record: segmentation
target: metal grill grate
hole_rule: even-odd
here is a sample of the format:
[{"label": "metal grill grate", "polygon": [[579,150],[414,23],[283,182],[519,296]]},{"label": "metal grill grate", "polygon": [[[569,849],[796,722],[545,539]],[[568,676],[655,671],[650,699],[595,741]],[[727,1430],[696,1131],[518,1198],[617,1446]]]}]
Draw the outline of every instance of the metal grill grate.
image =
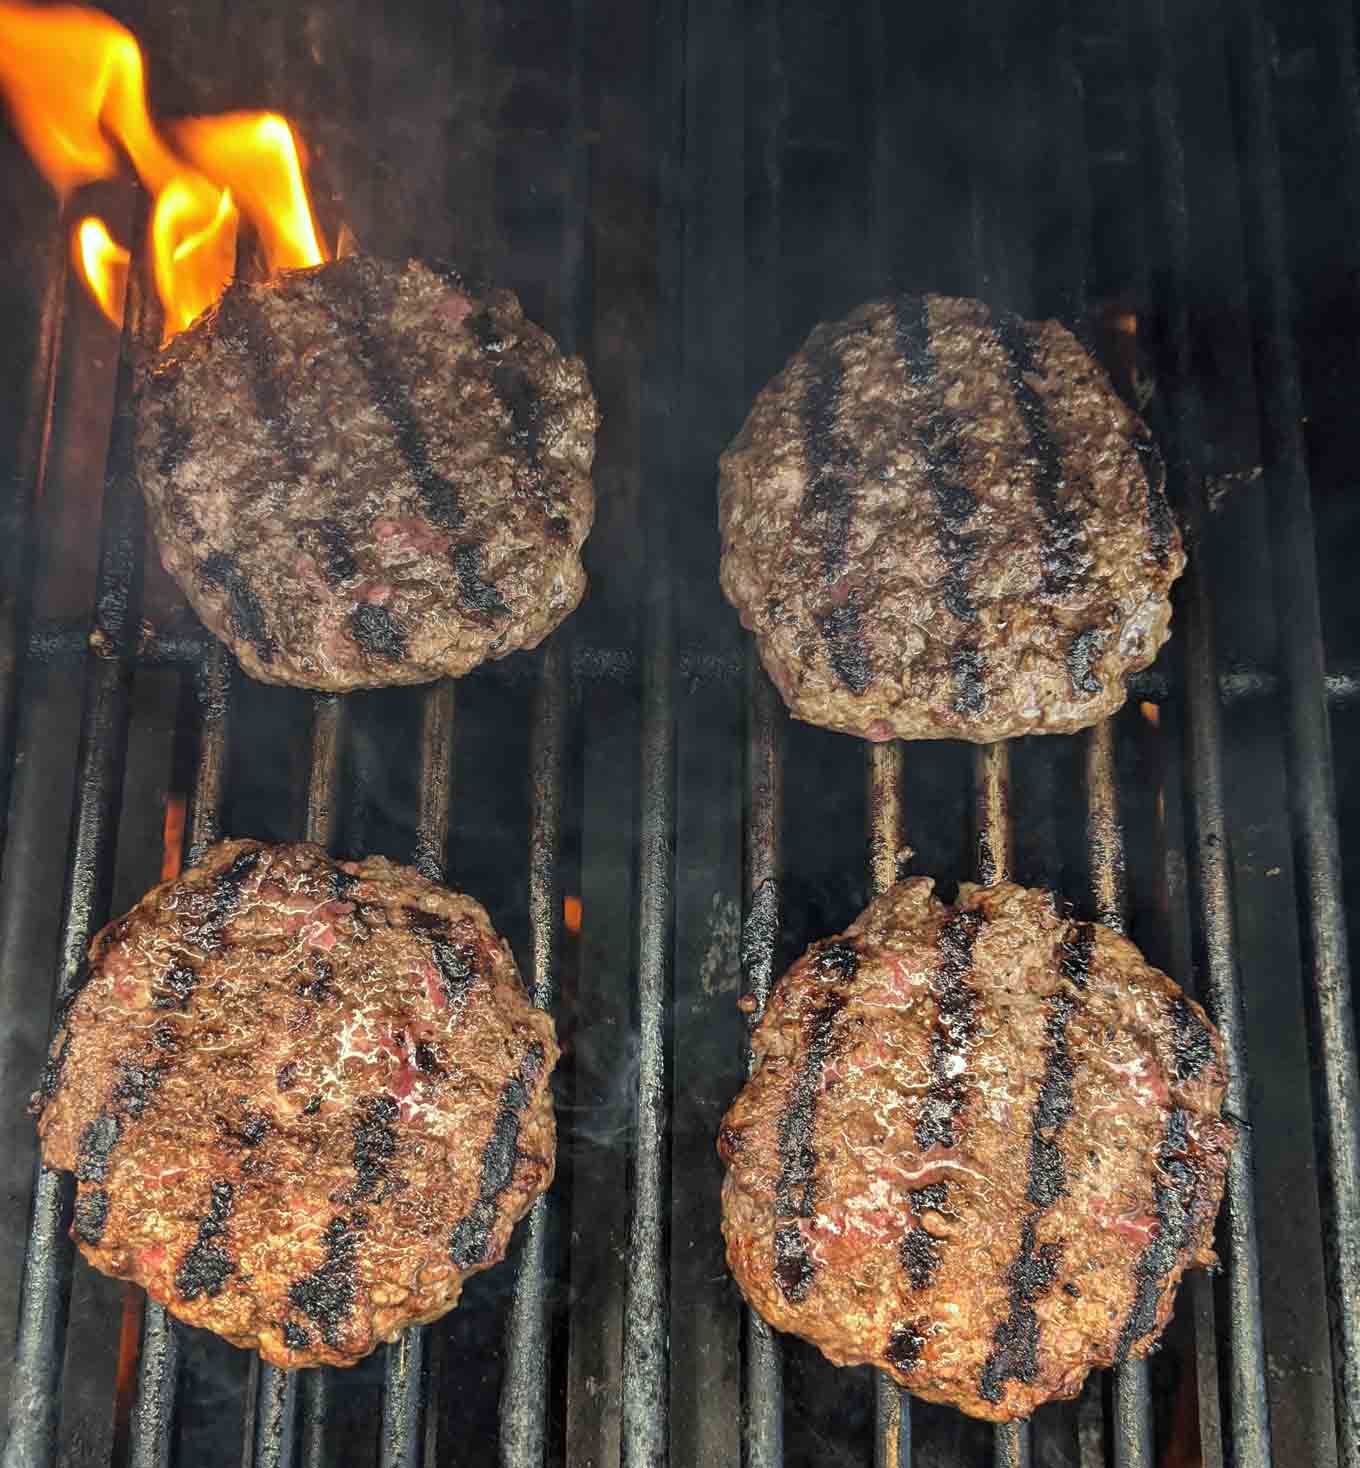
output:
[{"label": "metal grill grate", "polygon": [[[402,196],[400,75],[417,122],[430,99],[381,49],[399,22],[307,5],[284,23],[280,88],[311,24],[355,28],[343,89],[374,130],[333,150],[351,163],[370,146],[381,165],[363,186],[370,237],[395,253],[472,240],[564,345],[589,357],[607,415],[591,601],[536,655],[418,695],[300,699],[250,688],[202,632],[144,627],[142,503],[130,470],[130,362],[146,323],[134,281],[118,359],[90,618],[39,611],[52,456],[73,413],[64,218],[54,232],[0,544],[0,913],[43,907],[32,853],[63,843],[43,830],[42,722],[64,718],[49,670],[82,664],[76,771],[56,933],[55,1007],[73,992],[90,937],[111,914],[128,800],[169,779],[143,771],[150,680],[177,677],[194,691],[175,718],[187,763],[189,861],[237,819],[259,760],[300,793],[294,834],[333,847],[385,832],[432,878],[484,874],[509,908],[525,982],[565,1035],[559,1181],[520,1228],[510,1262],[447,1321],[408,1332],[369,1369],[291,1374],[220,1355],[152,1304],[100,1294],[71,1340],[70,1182],[38,1169],[19,1281],[5,1466],[241,1461],[256,1468],[499,1460],[510,1465],[1012,1464],[1293,1463],[1360,1465],[1360,1147],[1355,1040],[1331,721],[1359,701],[1354,666],[1325,663],[1305,376],[1296,350],[1287,162],[1275,109],[1288,75],[1260,0],[1175,12],[1161,0],[971,4],[949,14],[906,15],[878,0],[835,6],[696,0],[646,11],[612,0],[515,11],[480,0],[447,33],[432,76],[485,77],[471,143],[445,133],[445,205],[475,217],[455,228]],[[739,985],[763,1006],[775,977],[809,937],[834,930],[907,867],[917,871],[1051,883],[1201,992],[1229,1047],[1232,1114],[1244,1121],[1220,1229],[1221,1280],[1187,1279],[1162,1365],[1136,1362],[1024,1426],[985,1432],[864,1372],[836,1371],[743,1308],[722,1267],[713,1131],[750,1060],[733,1002]],[[812,325],[883,289],[950,290],[1067,321],[1131,390],[1143,369],[1192,549],[1168,656],[1135,683],[1130,710],[1079,738],[991,746],[861,745],[794,724],[715,594],[714,461],[755,391]],[[1344,0],[1326,0],[1305,23],[1332,122],[1344,219],[1360,223],[1360,136],[1353,15]],[[469,857],[461,810],[495,811],[465,760],[518,720],[527,796],[484,856]],[[83,1365],[141,1334],[134,1370],[113,1372],[109,1421],[90,1438],[72,1403]],[[1286,1131],[1248,1084],[1249,1060],[1320,1134],[1285,1175]],[[49,1003],[46,969],[25,988],[32,936],[5,949],[4,1020]],[[413,807],[393,820],[363,815],[399,760],[395,730],[414,734]],[[1270,1036],[1290,993],[1265,994],[1275,960],[1307,1001],[1314,1099],[1301,1022]],[[1256,867],[1238,803],[1275,817],[1273,887]],[[1210,513],[1209,480],[1258,460],[1263,471],[1224,513]],[[1256,592],[1261,636],[1228,626],[1224,599]],[[1264,591],[1230,570],[1236,535],[1273,579]],[[1224,628],[1267,654],[1245,667],[1216,655]],[[1280,1211],[1306,1222],[1294,1258],[1277,1259]],[[1331,1346],[1297,1311],[1325,1287]],[[1138,360],[1106,330],[1111,313],[1137,318]],[[580,937],[563,937],[563,893],[575,889],[586,914]],[[1222,247],[1221,294],[1205,298],[1205,255]],[[5,1059],[6,1105],[32,1087]],[[1284,794],[1241,795],[1258,767]],[[1290,883],[1299,889],[1301,957],[1295,956]]]}]

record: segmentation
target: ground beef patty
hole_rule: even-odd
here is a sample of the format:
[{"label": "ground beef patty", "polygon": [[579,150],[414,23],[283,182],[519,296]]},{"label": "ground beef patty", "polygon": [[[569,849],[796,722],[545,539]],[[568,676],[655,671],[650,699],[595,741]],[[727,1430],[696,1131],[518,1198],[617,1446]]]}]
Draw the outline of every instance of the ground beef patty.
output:
[{"label": "ground beef patty", "polygon": [[1185,565],[1180,536],[1165,498],[1163,464],[1142,422],[1116,395],[1103,371],[1058,322],[1030,323],[971,300],[929,296],[869,302],[840,323],[818,326],[781,374],[765,387],[721,462],[722,587],[755,638],[765,667],[796,717],[870,739],[950,737],[985,742],[1028,733],[1072,731],[1100,720],[1125,702],[1124,673],[1148,665],[1169,633],[1168,589]]},{"label": "ground beef patty", "polygon": [[45,1163],[75,1172],[78,1188],[72,1232],[89,1262],[109,1274],[137,1282],[175,1314],[283,1366],[349,1365],[413,1322],[435,1319],[456,1305],[465,1277],[502,1259],[514,1224],[553,1180],[556,1135],[548,1079],[558,1056],[552,1021],[528,1002],[509,951],[478,904],[381,858],[336,863],[314,846],[228,841],[103,930],[92,944],[89,978],[59,1027],[35,1102]]},{"label": "ground beef patty", "polygon": [[427,681],[539,643],[581,601],[586,581],[579,554],[594,517],[591,471],[598,414],[582,361],[564,357],[508,290],[477,292],[454,273],[356,256],[259,285],[238,284],[162,353],[140,384],[136,460],[164,563],[208,627],[231,646],[246,671],[265,681],[334,690]]},{"label": "ground beef patty", "polygon": [[964,887],[956,908],[935,899],[931,880],[914,877],[879,897],[844,934],[814,945],[779,982],[753,1037],[755,1073],[724,1119],[718,1148],[728,1168],[722,1194],[728,1262],[747,1299],[773,1325],[806,1337],[837,1364],[874,1363],[916,1394],[994,1421],[1026,1416],[1046,1400],[1074,1396],[1090,1369],[1148,1353],[1165,1325],[1183,1269],[1215,1262],[1210,1242],[1233,1138],[1220,1113],[1226,1082],[1221,1042],[1201,1009],[1112,930],[1058,916],[1050,894],[1014,886]]}]

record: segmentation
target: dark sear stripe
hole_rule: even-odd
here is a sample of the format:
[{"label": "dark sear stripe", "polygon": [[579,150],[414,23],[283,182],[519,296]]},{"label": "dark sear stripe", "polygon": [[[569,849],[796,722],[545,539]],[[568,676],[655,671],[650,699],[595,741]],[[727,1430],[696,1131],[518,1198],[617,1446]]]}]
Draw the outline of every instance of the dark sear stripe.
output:
[{"label": "dark sear stripe", "polygon": [[1075,635],[1068,647],[1065,660],[1072,693],[1094,695],[1102,692],[1103,684],[1094,672],[1094,666],[1104,645],[1105,637],[1098,629],[1088,628]]},{"label": "dark sear stripe", "polygon": [[452,551],[452,561],[458,582],[460,597],[465,608],[485,617],[493,619],[508,615],[510,609],[492,583],[486,581],[481,574],[481,547],[475,541],[456,545]]},{"label": "dark sear stripe", "polygon": [[215,552],[199,564],[198,571],[199,582],[206,588],[221,588],[227,592],[229,621],[233,634],[251,643],[262,662],[271,663],[277,651],[277,643],[267,629],[263,605],[235,557],[224,552]]},{"label": "dark sear stripe", "polygon": [[884,1356],[896,1370],[904,1374],[910,1373],[918,1363],[926,1341],[923,1322],[908,1322],[894,1328]]},{"label": "dark sear stripe", "polygon": [[[1067,1039],[1068,1024],[1078,1005],[1074,997],[1061,989],[1047,997],[1045,1027],[1048,1046],[1044,1071],[1032,1114],[1026,1197],[1031,1209],[1022,1225],[1019,1251],[1007,1274],[1009,1312],[994,1330],[992,1350],[983,1365],[978,1391],[987,1402],[1000,1403],[1007,1382],[1014,1379],[1030,1385],[1038,1375],[1039,1323],[1034,1306],[1055,1284],[1063,1247],[1058,1243],[1037,1244],[1036,1224],[1066,1190],[1067,1173],[1058,1137],[1072,1113],[1074,1064]],[[1073,939],[1059,944],[1059,970],[1078,991],[1086,985],[1093,934],[1089,925],[1072,925]]]},{"label": "dark sear stripe", "polygon": [[1035,351],[1037,334],[1030,324],[1010,312],[993,316],[994,332],[1009,361],[1008,380],[1027,431],[1034,468],[1034,491],[1046,524],[1041,551],[1042,591],[1049,596],[1061,596],[1077,585],[1087,566],[1079,514],[1062,507],[1058,498],[1066,483],[1059,446],[1052,429],[1043,399],[1030,379],[1039,374]]},{"label": "dark sear stripe", "polygon": [[950,658],[950,667],[955,689],[954,706],[955,712],[968,716],[976,716],[985,711],[988,701],[985,683],[986,667],[985,658],[975,645],[965,644],[954,651]]},{"label": "dark sear stripe", "polygon": [[362,603],[351,611],[348,623],[350,635],[357,644],[374,656],[388,662],[399,662],[404,658],[407,647],[407,633],[401,621],[385,606]]},{"label": "dark sear stripe", "polygon": [[1090,966],[1095,944],[1095,926],[1089,923],[1073,923],[1068,926],[1059,945],[1059,967],[1063,977],[1080,990],[1084,990],[1089,982]]},{"label": "dark sear stripe", "polygon": [[915,1126],[916,1145],[923,1151],[935,1146],[950,1147],[957,1144],[957,1122],[964,1103],[966,1085],[960,1066],[977,1035],[978,992],[964,982],[972,967],[975,942],[984,919],[979,911],[958,912],[944,924],[939,940],[940,961],[931,982],[938,1008],[938,1018],[930,1040],[930,1068],[932,1079]]},{"label": "dark sear stripe", "polygon": [[[323,292],[321,297],[333,325],[348,342],[367,379],[372,402],[386,420],[430,521],[449,531],[459,528],[464,520],[457,486],[430,462],[429,441],[418,420],[402,377],[401,367],[368,323],[386,320],[388,303],[381,299],[368,278],[368,264],[356,255],[347,269],[351,293],[340,291]],[[343,269],[349,262],[340,262],[333,270]]]},{"label": "dark sear stripe", "polygon": [[292,479],[300,479],[307,469],[308,457],[293,430],[291,414],[284,386],[280,378],[274,336],[250,287],[236,285],[228,288],[218,305],[215,316],[215,329],[218,339],[230,342],[240,352],[258,416],[266,424]]},{"label": "dark sear stripe", "polygon": [[[844,369],[834,348],[823,345],[811,354],[808,379],[801,406],[803,444],[807,484],[799,512],[819,544],[823,583],[834,588],[848,570],[848,546],[852,514],[852,484],[856,469],[853,452],[839,433],[837,419]],[[862,609],[850,593],[816,620],[824,639],[834,673],[856,694],[864,693],[872,679],[872,664],[861,628]]]},{"label": "dark sear stripe", "polygon": [[465,1271],[484,1261],[496,1219],[496,1207],[501,1194],[511,1185],[519,1156],[518,1141],[524,1112],[529,1104],[532,1087],[542,1073],[546,1054],[541,1043],[535,1042],[526,1050],[517,1074],[502,1086],[492,1133],[483,1153],[478,1199],[472,1208],[456,1226],[450,1240],[450,1256],[456,1267]]},{"label": "dark sear stripe", "polygon": [[532,499],[544,514],[549,532],[555,538],[565,538],[571,527],[561,512],[563,507],[553,490],[554,475],[542,461],[541,444],[546,414],[545,404],[531,373],[505,355],[509,346],[487,309],[468,318],[466,324],[491,363],[490,380],[493,390],[510,417],[507,444],[517,451],[514,476],[516,490]]},{"label": "dark sear stripe", "polygon": [[1197,1011],[1184,996],[1179,996],[1171,1003],[1171,1016],[1174,1040],[1174,1055],[1176,1078],[1182,1082],[1195,1079],[1214,1058],[1214,1049],[1209,1029]]},{"label": "dark sear stripe", "polygon": [[175,1290],[185,1301],[192,1301],[205,1294],[211,1298],[220,1294],[228,1278],[237,1271],[237,1265],[222,1243],[234,1201],[234,1185],[225,1180],[211,1184],[211,1199],[209,1211],[200,1222],[197,1239],[185,1254],[175,1274]]},{"label": "dark sear stripe", "polygon": [[847,994],[843,987],[858,973],[859,954],[850,943],[834,942],[820,949],[813,960],[817,974],[832,985],[806,1025],[803,1035],[805,1053],[778,1128],[780,1170],[775,1189],[775,1214],[781,1221],[774,1235],[774,1276],[781,1291],[792,1304],[805,1299],[817,1271],[798,1220],[812,1217],[815,1212],[817,1155],[814,1145],[816,1113],[823,1074],[834,1047],[836,1018],[846,1004]]},{"label": "dark sear stripe", "polygon": [[1168,1118],[1157,1160],[1157,1181],[1154,1194],[1154,1209],[1158,1222],[1158,1232],[1136,1261],[1133,1270],[1135,1287],[1133,1303],[1122,1327],[1115,1347],[1115,1365],[1123,1364],[1133,1347],[1156,1327],[1158,1304],[1164,1284],[1190,1242],[1201,1179],[1199,1170],[1189,1158],[1188,1115],[1177,1107]]},{"label": "dark sear stripe", "polygon": [[1147,485],[1149,525],[1149,543],[1155,558],[1160,565],[1167,565],[1175,529],[1174,517],[1166,495],[1166,478],[1165,463],[1154,441],[1144,433],[1134,438],[1134,445]]},{"label": "dark sear stripe", "polygon": [[852,590],[844,603],[815,618],[827,646],[829,658],[834,672],[853,693],[862,694],[872,681],[872,670],[867,646],[862,631],[859,593]]},{"label": "dark sear stripe", "polygon": [[[342,1325],[352,1312],[356,1294],[357,1250],[360,1232],[368,1223],[367,1215],[357,1210],[348,1217],[338,1214],[332,1217],[322,1237],[325,1253],[318,1268],[289,1285],[289,1300],[294,1307],[316,1323],[326,1344],[336,1347]],[[298,1335],[305,1337],[307,1333],[298,1327]]]},{"label": "dark sear stripe", "polygon": [[920,415],[917,438],[925,458],[928,480],[939,519],[935,538],[947,570],[941,587],[945,607],[960,621],[977,622],[978,614],[969,592],[969,575],[980,545],[980,536],[961,530],[976,509],[976,498],[962,479],[957,437],[958,421],[945,410],[939,393],[938,364],[930,343],[928,306],[924,297],[900,295],[895,304],[896,338],[908,380],[929,398],[928,411]]}]

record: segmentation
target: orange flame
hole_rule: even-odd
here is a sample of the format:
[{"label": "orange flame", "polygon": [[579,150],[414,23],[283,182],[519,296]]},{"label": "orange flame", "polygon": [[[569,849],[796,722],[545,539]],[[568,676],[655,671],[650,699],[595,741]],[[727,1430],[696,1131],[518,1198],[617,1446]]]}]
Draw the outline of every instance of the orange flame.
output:
[{"label": "orange flame", "polygon": [[[82,184],[117,175],[124,155],[154,200],[151,237],[155,282],[165,310],[167,340],[218,299],[233,274],[239,215],[243,213],[258,234],[270,270],[316,266],[324,260],[305,187],[298,141],[289,121],[273,113],[243,113],[183,121],[171,129],[170,143],[160,135],[147,110],[142,53],[133,35],[105,14],[73,6],[38,7],[0,3],[0,84],[17,131],[41,172],[63,198]],[[85,219],[77,226],[73,247],[76,266],[110,320],[120,324],[128,260],[99,220]]]},{"label": "orange flame", "polygon": [[130,262],[129,252],[112,240],[103,222],[95,217],[86,217],[79,222],[73,234],[74,257],[76,265],[104,313],[114,322],[121,322]]}]

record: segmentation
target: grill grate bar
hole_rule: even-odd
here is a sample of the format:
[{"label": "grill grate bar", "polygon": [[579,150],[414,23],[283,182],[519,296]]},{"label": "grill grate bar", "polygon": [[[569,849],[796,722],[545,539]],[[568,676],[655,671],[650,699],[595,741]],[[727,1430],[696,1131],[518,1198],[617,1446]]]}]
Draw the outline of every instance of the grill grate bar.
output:
[{"label": "grill grate bar", "polygon": [[[233,664],[224,646],[216,644],[196,673],[201,721],[187,832],[187,865],[199,862],[207,848],[220,837],[228,753],[229,715]],[[138,1368],[137,1396],[131,1420],[130,1455],[131,1468],[165,1468],[170,1463],[180,1349],[177,1327],[163,1306],[149,1299],[145,1302]]]},{"label": "grill grate bar", "polygon": [[983,886],[1009,880],[1013,870],[1014,838],[1010,806],[1010,750],[1008,741],[977,747],[974,753],[974,811],[978,880]]},{"label": "grill grate bar", "polygon": [[[421,731],[419,806],[417,816],[416,865],[428,879],[439,882],[447,880],[457,686],[448,678],[426,690]],[[434,1428],[438,1413],[429,1411],[432,1345],[431,1327],[424,1325],[409,1326],[385,1351],[382,1422],[378,1456],[382,1468],[413,1468],[421,1461],[425,1425]]]},{"label": "grill grate bar", "polygon": [[[1324,689],[1324,657],[1310,484],[1302,425],[1303,403],[1293,339],[1279,150],[1274,123],[1269,43],[1260,7],[1250,0],[1239,11],[1229,39],[1244,152],[1243,197],[1261,438],[1273,530],[1275,580],[1285,692],[1285,718],[1296,853],[1306,902],[1305,950],[1312,990],[1331,1196],[1326,1210],[1325,1255],[1328,1270],[1339,1456],[1349,1466],[1360,1462],[1360,1175],[1360,1091],[1331,739]],[[1345,142],[1355,156],[1354,57],[1339,61],[1345,81]]]},{"label": "grill grate bar", "polygon": [[[246,1400],[247,1441],[242,1468],[290,1468],[296,1456],[299,1373],[264,1363],[257,1354],[252,1354]],[[343,701],[334,694],[316,694],[312,704],[312,741],[303,840],[332,850],[338,834],[341,757],[346,711]]]},{"label": "grill grate bar", "polygon": [[[53,1013],[55,1022],[76,991],[90,939],[107,918],[127,742],[131,660],[141,593],[142,500],[132,469],[132,358],[146,325],[141,283],[134,271],[129,277],[105,483],[104,506],[89,657],[86,661],[82,715]],[[70,1179],[39,1164],[25,1257],[5,1468],[39,1468],[54,1461],[73,1249],[69,1236],[73,1188]],[[143,211],[137,211],[138,228],[144,228]],[[138,238],[132,258],[141,257]]]},{"label": "grill grate bar", "polygon": [[51,262],[38,319],[37,349],[30,372],[23,431],[0,511],[0,871],[7,841],[11,787],[14,771],[24,649],[28,642],[30,574],[33,560],[34,506],[41,500],[46,479],[54,418],[55,394],[64,333],[66,292],[68,279],[67,220],[63,210],[55,222],[46,258]]},{"label": "grill grate bar", "polygon": [[[742,990],[757,1001],[749,1022],[752,1027],[763,1013],[776,977],[776,951],[780,927],[780,834],[783,816],[782,704],[778,694],[762,668],[753,647],[747,650],[743,923],[741,946]],[[779,1339],[762,1317],[748,1305],[743,1310],[743,1394],[742,1461],[745,1468],[780,1468],[783,1462],[783,1350]],[[748,1047],[745,1066],[748,1077],[754,1067]]]},{"label": "grill grate bar", "polygon": [[[531,929],[530,994],[535,1006],[550,1013],[556,1003],[562,928],[562,895],[560,870],[567,693],[565,669],[569,660],[564,634],[559,632],[547,646],[534,705],[530,765],[532,800],[529,863],[529,909]],[[556,1200],[552,1191],[540,1197],[523,1223],[506,1338],[506,1367],[501,1396],[501,1462],[509,1468],[541,1464],[546,1458],[546,1410],[549,1391],[548,1371],[550,1283],[546,1244],[555,1224]]]},{"label": "grill grate bar", "polygon": [[[1192,872],[1200,918],[1198,969],[1204,975],[1207,1000],[1224,1042],[1230,1076],[1225,1111],[1241,1119],[1248,1115],[1240,976],[1237,968],[1211,599],[1200,560],[1194,559],[1183,583],[1186,726],[1186,773],[1191,814]],[[1187,293],[1189,219],[1183,150],[1164,5],[1154,0],[1147,13],[1154,52],[1152,72],[1153,143],[1163,198],[1158,230],[1166,245],[1166,267],[1158,302],[1157,365],[1168,408],[1168,464],[1176,501],[1182,507],[1192,547],[1201,543],[1204,515],[1200,392],[1192,367]],[[1228,1405],[1233,1456],[1244,1464],[1270,1461],[1270,1426],[1266,1391],[1259,1252],[1254,1205],[1251,1133],[1245,1126],[1239,1132],[1227,1179]]]},{"label": "grill grate bar", "polygon": [[[904,827],[904,797],[905,751],[900,740],[867,746],[865,753],[866,810],[870,876],[873,895],[881,895],[898,880],[899,855]],[[909,1396],[884,1372],[875,1372],[875,1437],[874,1468],[909,1468],[911,1460],[911,1421]]]}]

